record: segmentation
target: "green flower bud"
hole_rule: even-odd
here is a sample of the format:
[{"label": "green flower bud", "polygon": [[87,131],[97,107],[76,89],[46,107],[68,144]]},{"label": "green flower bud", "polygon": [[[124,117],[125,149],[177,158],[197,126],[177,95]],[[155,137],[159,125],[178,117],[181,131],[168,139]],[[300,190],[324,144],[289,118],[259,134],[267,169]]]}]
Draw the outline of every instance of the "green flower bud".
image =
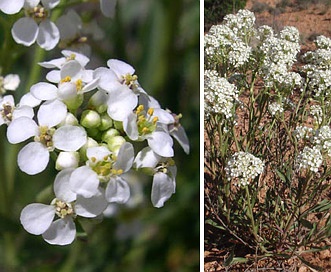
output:
[{"label": "green flower bud", "polygon": [[100,128],[98,129],[103,131],[108,129],[113,126],[113,121],[109,116],[107,113],[105,113],[101,115],[101,123],[99,127]]},{"label": "green flower bud", "polygon": [[81,125],[87,128],[97,128],[101,123],[101,119],[99,114],[98,113],[98,112],[91,110],[86,110],[84,111],[83,111],[80,122],[81,122]]},{"label": "green flower bud", "polygon": [[120,121],[114,121],[114,126],[117,130],[122,131],[123,131],[123,123]]},{"label": "green flower bud", "polygon": [[115,136],[119,136],[120,135],[119,131],[113,128],[111,128],[109,129],[103,133],[102,138],[103,141],[108,143],[109,140]]},{"label": "green flower bud", "polygon": [[73,112],[81,106],[83,102],[84,98],[82,94],[80,94],[74,97],[74,98],[63,100],[63,101],[67,106],[69,110],[69,111]]},{"label": "green flower bud", "polygon": [[125,138],[121,136],[115,136],[111,138],[108,141],[108,146],[109,150],[115,153],[117,153],[120,148],[122,144],[126,142]]}]

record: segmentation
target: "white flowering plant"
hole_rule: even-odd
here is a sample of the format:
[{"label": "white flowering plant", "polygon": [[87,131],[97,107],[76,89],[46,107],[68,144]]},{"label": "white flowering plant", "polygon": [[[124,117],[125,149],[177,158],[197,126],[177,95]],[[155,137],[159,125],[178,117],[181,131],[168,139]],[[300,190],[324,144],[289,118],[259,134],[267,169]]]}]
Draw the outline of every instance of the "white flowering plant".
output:
[{"label": "white flowering plant", "polygon": [[[330,247],[325,243],[330,236],[331,219],[330,215],[331,199],[329,194],[331,169],[330,158],[331,153],[330,114],[330,72],[331,38],[319,35],[310,51],[301,51],[300,34],[296,27],[286,26],[277,34],[270,26],[256,26],[254,13],[247,10],[239,10],[237,14],[226,15],[221,24],[212,26],[204,36],[205,78],[204,86],[205,162],[205,196],[207,213],[206,224],[221,231],[219,243],[229,242],[229,253],[224,263],[228,266],[237,262],[253,262],[246,254],[255,254],[257,259],[270,257],[279,260],[295,257],[310,265],[303,257],[303,253],[322,250]],[[236,251],[237,244],[241,245],[241,251]]]},{"label": "white flowering plant", "polygon": [[[96,252],[100,247],[104,249],[103,261],[107,259],[107,252],[114,251],[121,255],[121,240],[138,239],[143,235],[143,221],[152,216],[154,226],[165,223],[155,217],[167,203],[179,189],[176,182],[186,180],[185,173],[180,171],[181,159],[198,152],[193,150],[184,126],[190,122],[186,116],[187,110],[179,110],[192,102],[197,104],[198,88],[189,102],[178,103],[185,89],[198,86],[197,82],[191,83],[192,78],[198,78],[198,5],[190,0],[185,0],[161,8],[163,1],[152,4],[144,0],[133,2],[122,0],[69,0],[24,0],[14,1],[0,0],[0,133],[0,177],[1,185],[0,215],[4,231],[1,237],[0,250],[5,257],[0,263],[0,270],[13,271],[22,267],[36,268],[28,259],[35,253],[22,250],[22,255],[18,254],[19,248],[29,249],[31,241],[36,240],[45,249],[52,245],[65,246],[68,258],[62,256],[51,271],[67,270],[72,271],[79,270],[95,257],[93,253],[84,261],[79,261],[79,254],[73,259],[72,254],[87,241],[91,252]],[[178,50],[186,58],[184,67],[191,67],[192,71],[173,80],[184,66],[184,61],[173,57]],[[183,14],[173,19],[173,24],[163,24],[174,11]],[[90,271],[100,270],[105,261],[94,262]],[[149,239],[154,241],[161,231],[156,229]],[[159,38],[163,30],[171,34],[167,39]],[[75,262],[81,265],[68,270],[68,265]],[[185,16],[184,5],[188,5],[190,16]],[[171,218],[180,212],[175,204],[178,212],[168,211]],[[191,23],[197,27],[186,31]],[[157,17],[160,25],[152,23]],[[10,232],[10,223],[16,227]],[[129,230],[120,230],[124,224]],[[138,256],[132,263],[140,262]],[[182,32],[188,32],[181,39]],[[62,265],[63,258],[68,261]],[[186,52],[193,52],[190,57]]]}]

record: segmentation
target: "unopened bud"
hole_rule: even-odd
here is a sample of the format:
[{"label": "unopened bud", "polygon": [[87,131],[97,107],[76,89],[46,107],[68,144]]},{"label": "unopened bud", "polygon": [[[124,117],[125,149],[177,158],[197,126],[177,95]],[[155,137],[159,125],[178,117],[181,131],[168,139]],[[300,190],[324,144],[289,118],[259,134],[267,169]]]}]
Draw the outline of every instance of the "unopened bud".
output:
[{"label": "unopened bud", "polygon": [[91,110],[84,110],[81,117],[81,125],[87,128],[97,128],[101,123],[101,119],[99,114],[98,113],[98,112]]}]

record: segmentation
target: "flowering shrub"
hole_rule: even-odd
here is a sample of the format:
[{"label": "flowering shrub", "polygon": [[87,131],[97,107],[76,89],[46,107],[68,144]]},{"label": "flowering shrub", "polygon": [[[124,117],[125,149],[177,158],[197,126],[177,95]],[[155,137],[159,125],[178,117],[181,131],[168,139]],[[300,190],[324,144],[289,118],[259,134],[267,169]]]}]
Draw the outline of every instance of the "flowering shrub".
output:
[{"label": "flowering shrub", "polygon": [[[137,203],[144,203],[146,209],[162,208],[176,191],[177,168],[176,163],[175,144],[182,148],[185,154],[190,154],[190,143],[181,122],[185,117],[162,107],[156,96],[157,83],[145,88],[140,82],[141,77],[134,67],[119,57],[114,56],[111,49],[122,46],[124,42],[106,33],[120,7],[116,0],[85,1],[36,0],[9,1],[3,0],[0,4],[1,47],[0,58],[0,114],[1,136],[7,136],[1,143],[1,197],[0,212],[1,220],[10,213],[10,220],[21,223],[19,227],[34,235],[40,235],[47,243],[55,245],[70,245],[78,238],[85,238],[92,226],[104,218],[116,217],[120,210],[128,207],[138,213]],[[134,55],[142,52],[134,43],[123,46]],[[159,77],[159,71],[146,71],[149,78]],[[27,180],[23,186],[14,181],[17,176]],[[25,185],[31,188],[29,200],[23,192]],[[10,198],[14,195],[20,198],[20,203],[26,204],[24,208]],[[184,42],[179,41],[176,49],[185,51]],[[159,49],[160,54],[170,54],[171,50]],[[146,67],[151,68],[151,59],[145,59]],[[38,184],[30,183],[35,179],[45,179]],[[0,251],[11,252],[2,248],[2,236],[0,242]],[[124,230],[122,237],[133,235]],[[136,13],[133,21],[142,19]],[[155,61],[159,61],[159,55],[150,54],[155,57]],[[164,42],[174,42],[175,36]],[[7,170],[9,164],[16,172]],[[13,216],[18,209],[21,216]],[[6,270],[0,261],[0,270]],[[191,62],[192,56],[187,61],[187,67]],[[150,46],[145,38],[144,46]],[[18,261],[10,269],[14,271]],[[134,15],[131,9],[127,16]],[[169,94],[180,90],[170,90]],[[132,33],[120,33],[124,36]],[[11,144],[8,148],[5,141]]]},{"label": "flowering shrub", "polygon": [[[205,70],[205,122],[206,140],[205,144],[206,188],[207,209],[209,213],[206,223],[221,229],[223,238],[228,237],[235,241],[233,247],[238,243],[246,249],[245,253],[254,253],[261,258],[270,256],[277,259],[288,259],[294,256],[309,264],[302,256],[305,251],[326,249],[326,240],[330,235],[330,216],[331,200],[329,196],[331,170],[330,165],[330,69],[331,39],[323,36],[316,37],[316,50],[300,53],[300,34],[296,28],[288,26],[276,34],[270,26],[255,26],[255,15],[247,10],[240,10],[236,15],[226,15],[222,24],[212,26],[204,38]],[[249,259],[238,259],[235,250],[227,260],[226,265],[232,264],[239,260],[247,263]]]}]

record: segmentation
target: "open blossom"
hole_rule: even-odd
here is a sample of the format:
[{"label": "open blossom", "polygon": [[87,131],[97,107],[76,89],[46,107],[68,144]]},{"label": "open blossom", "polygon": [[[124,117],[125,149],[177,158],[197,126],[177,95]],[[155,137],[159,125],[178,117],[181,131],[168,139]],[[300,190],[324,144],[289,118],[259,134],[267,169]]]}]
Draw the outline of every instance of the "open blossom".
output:
[{"label": "open blossom", "polygon": [[177,170],[176,166],[171,158],[165,158],[160,156],[153,151],[150,147],[146,147],[139,152],[136,157],[134,161],[134,165],[137,169],[141,168],[145,169],[149,169],[153,175],[153,183],[151,193],[151,199],[153,206],[158,208],[163,207],[165,202],[175,193],[176,185],[176,176]]},{"label": "open blossom", "polygon": [[90,198],[85,198],[76,194],[70,190],[69,183],[69,179],[74,169],[67,169],[58,173],[54,182],[54,188],[55,198],[49,205],[38,203],[29,204],[22,210],[20,218],[22,226],[30,233],[36,235],[41,235],[46,242],[57,245],[64,245],[71,244],[75,238],[76,234],[76,227],[74,221],[77,217],[93,218],[101,214],[107,206],[107,202],[105,200],[103,191],[99,190],[97,194]]},{"label": "open blossom", "polygon": [[130,139],[136,141],[140,141],[147,140],[149,147],[156,153],[161,156],[166,157],[171,157],[174,155],[173,146],[173,140],[169,134],[167,130],[164,129],[162,125],[168,125],[173,123],[173,116],[168,112],[164,110],[156,108],[150,108],[146,111],[143,105],[139,105],[136,110],[127,117],[123,122],[123,129],[127,134]]},{"label": "open blossom", "polygon": [[25,1],[24,6],[26,17],[21,18],[15,22],[12,28],[12,34],[13,38],[17,43],[22,44],[26,46],[30,46],[36,42],[37,42],[40,47],[46,50],[50,50],[54,48],[57,44],[59,40],[60,36],[59,31],[57,27],[54,23],[49,20],[49,16],[51,9],[59,4],[60,0],[42,0],[38,1]]},{"label": "open blossom", "polygon": [[77,150],[86,143],[86,133],[84,129],[77,126],[65,125],[58,128],[54,128],[63,121],[67,114],[67,108],[63,103],[57,100],[47,102],[40,106],[37,116],[38,124],[32,119],[28,117],[20,117],[12,121],[9,125],[7,131],[7,137],[9,142],[14,144],[22,142],[34,136],[34,142],[29,143],[21,149],[18,155],[18,165],[23,172],[32,175],[42,172],[48,164],[49,160],[49,152],[52,152],[56,148],[65,151],[75,151]]},{"label": "open blossom", "polygon": [[303,169],[307,169],[313,172],[318,172],[318,168],[322,165],[323,159],[320,149],[316,146],[312,148],[307,146],[305,146],[302,152],[300,152],[296,159],[296,169],[300,170]]},{"label": "open blossom", "polygon": [[106,185],[105,196],[108,202],[123,203],[127,202],[130,196],[130,189],[128,184],[122,175],[131,169],[134,157],[134,151],[131,143],[126,142],[122,144],[117,154],[110,151],[107,147],[103,146],[92,147],[88,148],[86,154],[88,159],[86,164],[74,170],[69,182],[70,184],[71,190],[78,194],[88,198],[93,196],[98,193],[100,183]]},{"label": "open blossom", "polygon": [[28,106],[29,105],[16,106],[14,102],[14,97],[11,95],[7,95],[3,97],[0,97],[0,125],[5,124],[9,125],[14,119],[25,116],[29,118],[33,118],[34,114],[32,107]]}]

